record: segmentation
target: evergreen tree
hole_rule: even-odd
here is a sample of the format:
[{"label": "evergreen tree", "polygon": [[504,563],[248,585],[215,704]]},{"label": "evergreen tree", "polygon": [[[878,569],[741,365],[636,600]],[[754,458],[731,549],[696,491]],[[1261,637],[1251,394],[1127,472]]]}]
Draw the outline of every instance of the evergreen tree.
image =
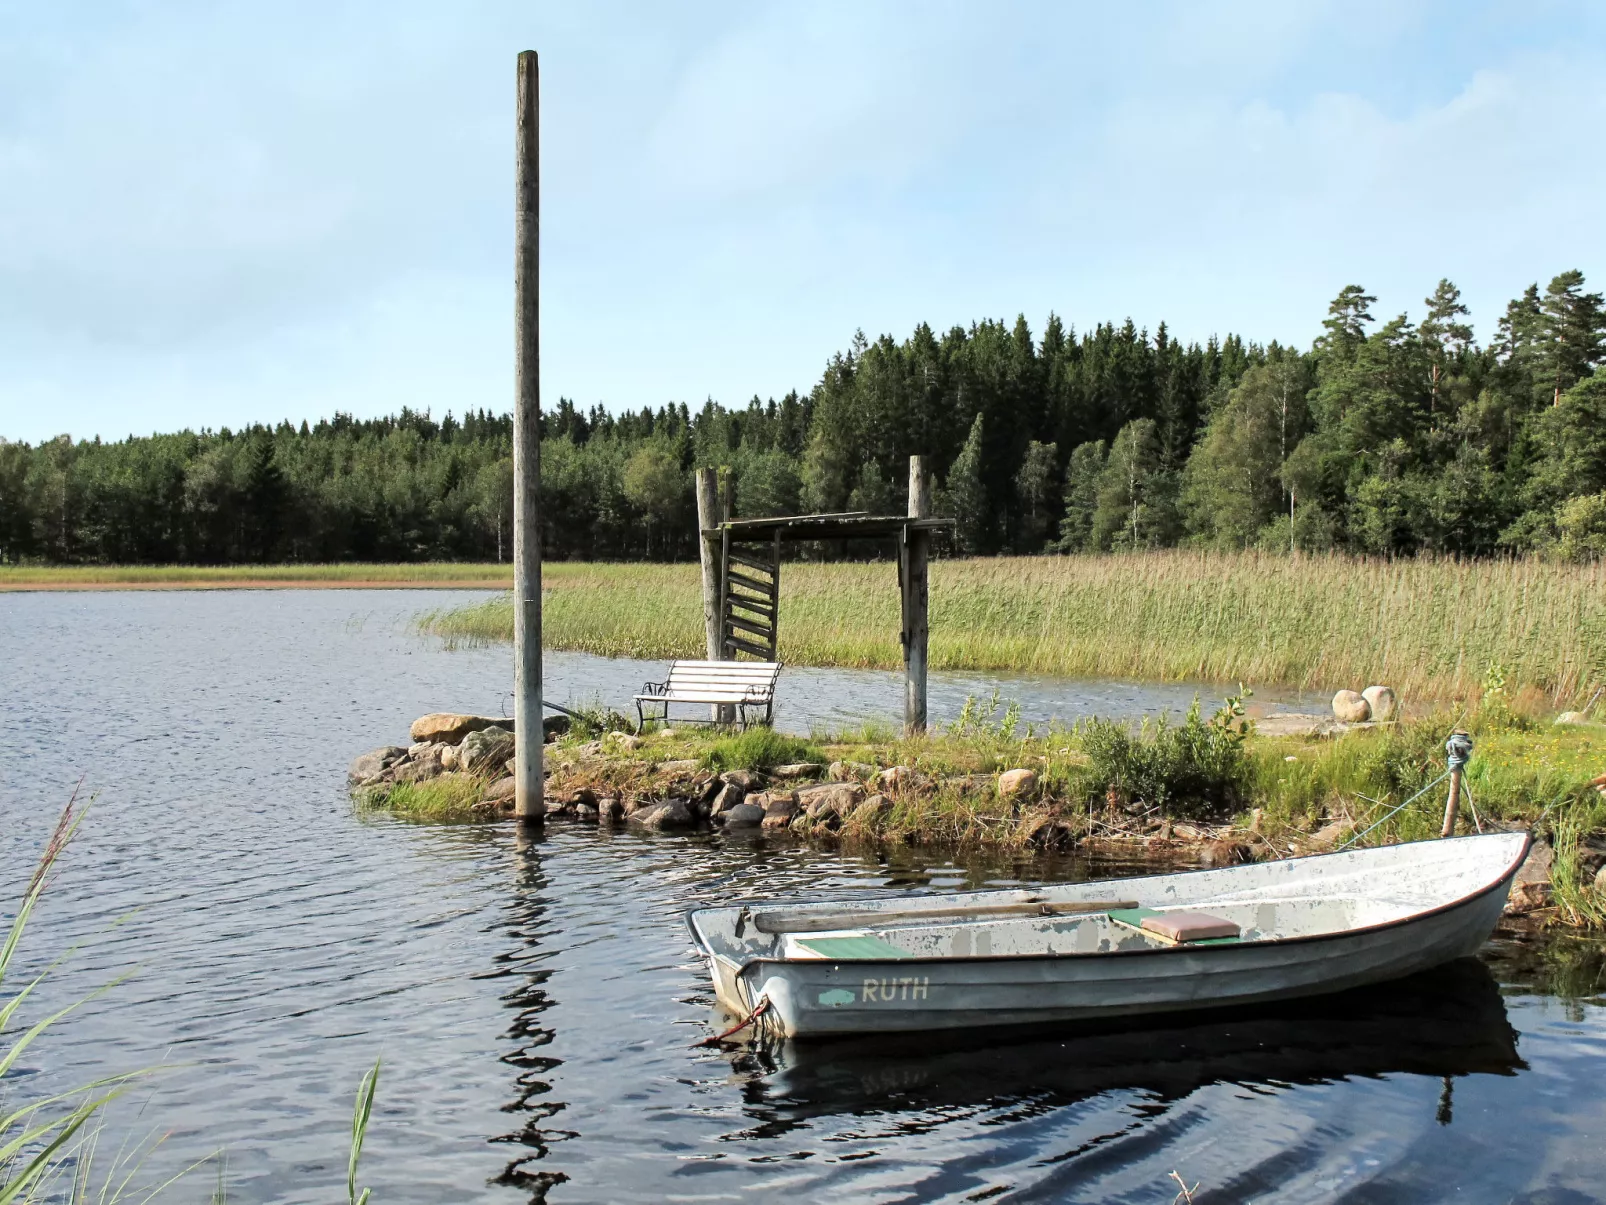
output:
[{"label": "evergreen tree", "polygon": [[1106,466],[1106,448],[1103,441],[1090,441],[1073,448],[1066,471],[1063,497],[1064,509],[1059,530],[1058,550],[1071,553],[1092,550],[1094,517],[1098,501],[1099,483]]},{"label": "evergreen tree", "polygon": [[983,453],[984,419],[979,413],[973,421],[966,441],[951,467],[940,500],[944,513],[956,520],[956,540],[959,550],[966,555],[977,555],[990,544],[993,522],[981,473]]},{"label": "evergreen tree", "polygon": [[1022,516],[1019,551],[1041,552],[1053,517],[1050,506],[1058,475],[1058,451],[1055,444],[1031,440],[1015,481],[1016,491]]},{"label": "evergreen tree", "polygon": [[1587,375],[1606,355],[1606,314],[1601,293],[1583,293],[1584,275],[1575,269],[1552,278],[1540,307],[1544,342],[1540,362],[1551,391],[1551,405],[1559,405],[1562,393]]}]

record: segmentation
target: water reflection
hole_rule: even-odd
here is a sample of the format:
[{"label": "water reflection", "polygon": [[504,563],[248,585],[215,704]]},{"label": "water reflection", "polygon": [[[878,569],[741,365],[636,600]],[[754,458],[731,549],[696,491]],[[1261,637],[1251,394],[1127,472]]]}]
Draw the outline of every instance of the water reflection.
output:
[{"label": "water reflection", "polygon": [[548,920],[548,882],[542,859],[543,832],[518,826],[514,828],[515,885],[502,929],[511,947],[494,958],[495,969],[479,978],[513,980],[500,995],[503,1006],[514,1014],[502,1038],[513,1046],[500,1060],[515,1070],[513,1099],[503,1107],[518,1127],[491,1140],[496,1143],[513,1145],[515,1153],[493,1183],[530,1191],[532,1201],[544,1201],[550,1188],[569,1179],[565,1174],[540,1169],[538,1164],[550,1154],[551,1145],[578,1135],[549,1123],[567,1108],[563,1102],[547,1098],[553,1090],[547,1077],[564,1062],[548,1052],[557,1034],[545,1021],[553,1000],[548,990],[555,932]]},{"label": "water reflection", "polygon": [[1326,1083],[1353,1077],[1405,1073],[1451,1078],[1475,1074],[1514,1075],[1523,1065],[1496,981],[1480,961],[1467,959],[1404,981],[1278,1005],[1173,1016],[1136,1024],[1109,1022],[979,1036],[891,1035],[812,1043],[770,1039],[732,1053],[732,1069],[749,1077],[755,1088],[752,1116],[764,1124],[849,1111],[912,1112],[936,1109],[995,1107],[1003,1102],[1040,1108],[1065,1106],[1114,1089],[1139,1089],[1161,1103],[1180,1100],[1209,1083],[1285,1085]]}]

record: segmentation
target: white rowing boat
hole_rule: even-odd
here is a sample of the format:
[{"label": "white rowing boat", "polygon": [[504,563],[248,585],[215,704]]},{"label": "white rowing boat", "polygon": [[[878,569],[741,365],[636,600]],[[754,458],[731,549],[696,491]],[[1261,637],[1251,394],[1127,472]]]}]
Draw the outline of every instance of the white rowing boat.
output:
[{"label": "white rowing boat", "polygon": [[791,1037],[985,1027],[1173,1011],[1307,996],[1405,976],[1475,952],[1491,934],[1530,841],[1520,832],[1428,841],[1218,869],[1000,891],[699,909],[687,918],[723,1005],[743,1018],[757,1012],[764,1027]]}]

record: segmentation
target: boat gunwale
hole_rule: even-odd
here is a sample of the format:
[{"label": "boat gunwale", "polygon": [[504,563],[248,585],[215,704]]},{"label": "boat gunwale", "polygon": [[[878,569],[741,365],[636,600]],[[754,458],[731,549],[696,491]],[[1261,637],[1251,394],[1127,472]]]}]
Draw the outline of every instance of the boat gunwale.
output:
[{"label": "boat gunwale", "polygon": [[[953,956],[915,955],[893,961],[861,960],[792,959],[761,955],[740,963],[735,978],[743,979],[751,968],[764,965],[793,967],[900,966],[967,963],[1080,962],[1123,957],[1167,955],[1190,951],[1220,957],[1236,950],[1281,947],[1368,935],[1426,920],[1475,902],[1501,888],[1507,889],[1532,848],[1532,831],[1517,830],[1525,837],[1519,855],[1509,863],[1504,873],[1479,889],[1445,903],[1392,920],[1331,932],[1280,938],[1263,938],[1205,946],[1182,943],[1174,945],[1077,953],[1049,953]],[[696,944],[707,956],[720,956],[704,942],[694,920],[699,913],[731,910],[751,904],[736,904],[690,910],[686,918]],[[1337,851],[1280,861],[1312,861],[1358,851]],[[1176,876],[1218,872],[1230,868],[1205,867],[1175,872]],[[863,897],[840,903],[881,902],[892,897]],[[1088,883],[1131,881],[1119,879],[1084,880]],[[1373,848],[1398,848],[1423,841]],[[923,898],[942,898],[944,893],[931,893]]]}]

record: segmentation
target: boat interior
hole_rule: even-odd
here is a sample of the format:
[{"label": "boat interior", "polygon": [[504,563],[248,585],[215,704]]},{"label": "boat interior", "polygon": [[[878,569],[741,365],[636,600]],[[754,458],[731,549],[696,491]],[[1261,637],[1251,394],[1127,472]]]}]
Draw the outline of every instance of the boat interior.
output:
[{"label": "boat interior", "polygon": [[1468,896],[1514,870],[1527,846],[1525,834],[1517,833],[1429,842],[1204,871],[996,891],[699,910],[691,920],[704,948],[738,965],[757,957],[793,961],[889,961],[906,958],[975,959],[1030,956],[1077,956],[1146,949],[1203,948],[1324,935],[1395,922]]}]

